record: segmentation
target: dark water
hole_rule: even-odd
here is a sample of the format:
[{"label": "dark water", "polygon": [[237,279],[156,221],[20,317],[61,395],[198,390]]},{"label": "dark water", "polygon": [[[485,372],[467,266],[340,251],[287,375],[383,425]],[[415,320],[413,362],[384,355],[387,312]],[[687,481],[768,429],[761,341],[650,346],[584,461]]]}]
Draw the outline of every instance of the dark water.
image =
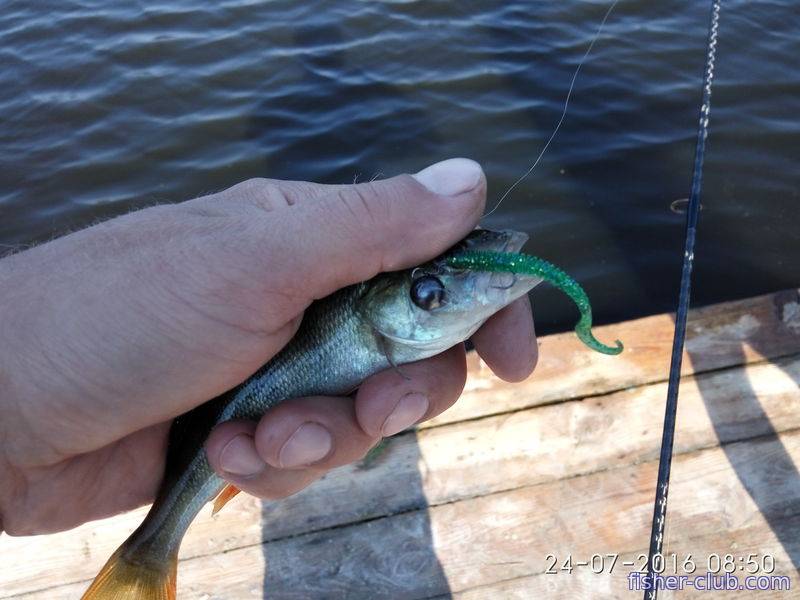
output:
[{"label": "dark water", "polygon": [[[203,4],[182,0],[136,4],[127,1],[3,1],[0,24],[0,243],[13,249],[145,205],[187,199],[257,175],[341,183],[418,169],[441,158],[462,155],[482,161],[490,182],[490,204],[531,164],[559,117],[570,79],[608,4],[604,2],[450,2],[260,2],[237,0]],[[682,250],[682,216],[669,210],[674,200],[688,197],[709,3],[631,0],[620,2],[580,74],[565,124],[539,167],[484,224],[525,229],[533,236],[529,250],[559,263],[585,284],[602,322],[673,308]],[[750,295],[800,284],[800,237],[795,210],[799,197],[800,74],[798,70],[800,9],[794,1],[731,1],[724,2],[696,271],[696,304]],[[552,291],[535,293],[540,331],[564,328],[574,323],[574,310]]]}]

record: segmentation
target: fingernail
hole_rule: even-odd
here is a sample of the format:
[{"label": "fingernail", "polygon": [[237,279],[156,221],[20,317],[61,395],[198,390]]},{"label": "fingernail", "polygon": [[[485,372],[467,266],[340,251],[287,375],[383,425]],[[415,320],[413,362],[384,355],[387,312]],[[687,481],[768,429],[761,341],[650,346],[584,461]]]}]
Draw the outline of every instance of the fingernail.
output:
[{"label": "fingernail", "polygon": [[465,193],[475,188],[478,184],[482,175],[482,170],[479,164],[472,160],[464,158],[455,158],[442,161],[434,164],[413,175],[413,177],[431,191],[437,194],[448,196],[453,196]]},{"label": "fingernail", "polygon": [[288,468],[298,467],[312,464],[322,459],[330,453],[333,441],[330,432],[318,423],[308,422],[300,426],[285,443],[279,453],[279,463],[281,467]]},{"label": "fingernail", "polygon": [[382,436],[391,436],[412,426],[424,416],[428,410],[429,404],[427,397],[419,393],[409,393],[401,398],[393,410],[383,423],[382,430]]},{"label": "fingernail", "polygon": [[245,434],[239,434],[227,443],[220,455],[220,467],[226,472],[234,475],[243,476],[249,476],[254,475],[264,469],[265,463],[256,452],[253,439],[252,437]]}]

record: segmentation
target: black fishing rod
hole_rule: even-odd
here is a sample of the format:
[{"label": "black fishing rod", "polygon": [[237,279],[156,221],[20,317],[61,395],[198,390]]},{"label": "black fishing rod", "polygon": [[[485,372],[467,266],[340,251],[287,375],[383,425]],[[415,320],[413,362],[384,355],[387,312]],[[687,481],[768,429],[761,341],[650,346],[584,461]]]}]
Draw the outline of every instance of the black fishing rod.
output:
[{"label": "black fishing rod", "polygon": [[656,600],[658,593],[655,575],[663,570],[664,562],[662,554],[673,449],[681,368],[691,290],[691,276],[694,259],[694,251],[701,193],[703,168],[711,104],[711,94],[715,63],[721,0],[712,0],[708,35],[706,60],[703,79],[702,94],[691,190],[687,212],[685,242],[678,305],[676,313],[671,360],[656,491],[645,581],[644,600]]}]

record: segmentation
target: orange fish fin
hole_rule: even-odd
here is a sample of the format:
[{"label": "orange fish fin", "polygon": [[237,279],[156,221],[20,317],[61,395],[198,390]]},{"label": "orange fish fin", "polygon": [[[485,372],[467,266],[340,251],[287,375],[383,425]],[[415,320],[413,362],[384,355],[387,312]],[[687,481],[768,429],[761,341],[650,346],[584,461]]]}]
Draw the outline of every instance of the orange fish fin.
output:
[{"label": "orange fish fin", "polygon": [[175,600],[176,595],[177,554],[171,555],[163,568],[131,562],[122,556],[125,545],[116,552],[110,558],[80,600]]},{"label": "orange fish fin", "polygon": [[238,494],[241,490],[231,484],[227,484],[216,497],[213,502],[212,516],[218,513],[227,503],[229,501]]}]

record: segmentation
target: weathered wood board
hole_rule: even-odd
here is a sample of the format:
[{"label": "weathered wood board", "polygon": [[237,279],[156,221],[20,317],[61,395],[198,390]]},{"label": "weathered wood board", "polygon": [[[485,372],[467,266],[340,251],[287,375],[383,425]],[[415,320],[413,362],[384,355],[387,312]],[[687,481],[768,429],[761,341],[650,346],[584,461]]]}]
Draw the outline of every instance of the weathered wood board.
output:
[{"label": "weathered wood board", "polygon": [[[345,467],[289,500],[264,505],[252,498],[236,498],[218,516],[200,515],[181,548],[179,598],[261,598],[267,588],[270,598],[426,598],[452,593],[458,598],[628,597],[625,577],[576,570],[570,575],[543,575],[545,554],[569,551],[578,560],[605,551],[629,557],[644,551],[647,542],[673,320],[665,315],[600,328],[599,339],[622,338],[629,350],[618,359],[585,352],[569,333],[541,338],[541,363],[532,379],[516,386],[498,382],[472,356],[470,384],[458,405],[417,432],[394,437],[386,454],[371,468]],[[795,290],[706,308],[692,312],[684,370],[670,511],[673,552],[709,553],[738,543],[737,554],[771,551],[782,573],[794,573],[792,559],[800,563],[800,545],[791,548],[790,538],[800,539],[800,493],[795,460],[800,446],[795,430],[800,426],[800,304]],[[143,509],[56,535],[30,538],[0,537],[0,598],[76,598],[115,547],[141,521]],[[747,592],[749,597],[779,597],[776,592]],[[754,472],[754,463],[765,473],[778,472],[772,479]]]},{"label": "weathered wood board", "polygon": [[[628,568],[619,565],[610,573],[593,574],[589,568],[578,568],[572,573],[545,574],[548,553],[576,561],[588,559],[593,554],[619,554],[619,561],[639,562],[647,541],[641,533],[649,528],[656,463],[648,462],[459,501],[454,503],[350,525],[186,560],[182,566],[182,590],[192,598],[260,598],[266,586],[272,598],[425,598],[442,594],[445,590],[432,589],[431,581],[445,581],[452,593],[470,590],[466,597],[498,597],[487,586],[509,586],[509,580],[524,580],[529,597],[551,597],[559,589],[588,598],[626,597]],[[800,506],[800,478],[786,478],[775,458],[787,451],[794,461],[800,460],[800,432],[730,444],[727,451],[717,447],[677,456],[672,486],[673,500],[667,551],[704,557],[711,553],[773,553],[777,574],[795,577],[789,556],[775,541],[760,508],[732,484],[737,478],[730,466],[728,451],[739,459],[746,474],[774,487],[774,500],[766,509],[796,540],[800,531],[800,514],[786,514],[786,505]],[[74,584],[20,597],[74,598],[84,588],[83,584]],[[430,549],[418,544],[430,527],[439,563],[429,560]],[[705,491],[701,502],[695,497],[698,487]],[[438,577],[437,569],[442,568],[445,578]]]},{"label": "weathered wood board", "polygon": [[[457,405],[422,427],[432,426],[569,399],[601,394],[667,380],[674,325],[672,315],[659,315],[597,328],[596,333],[599,340],[610,342],[618,338],[624,342],[626,351],[614,358],[589,351],[570,333],[540,337],[540,361],[534,376],[522,385],[509,385],[491,376],[487,368],[473,354],[470,366],[473,376]],[[682,374],[714,370],[797,353],[800,340],[800,296],[798,289],[690,310]]]}]

